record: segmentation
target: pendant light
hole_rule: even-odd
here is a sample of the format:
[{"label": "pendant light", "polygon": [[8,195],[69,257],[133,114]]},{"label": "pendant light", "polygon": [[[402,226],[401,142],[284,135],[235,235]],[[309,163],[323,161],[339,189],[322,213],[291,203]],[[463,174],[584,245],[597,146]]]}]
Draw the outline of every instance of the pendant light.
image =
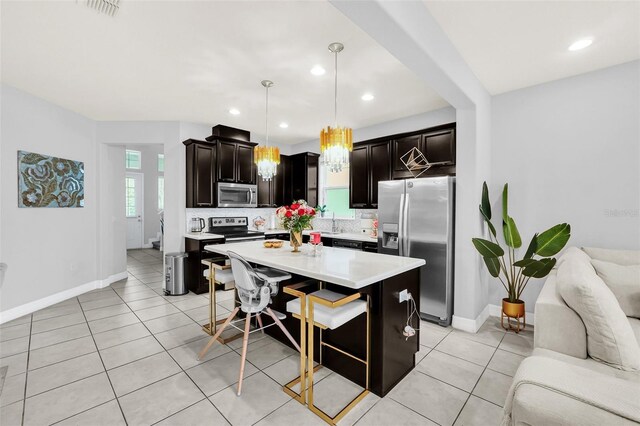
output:
[{"label": "pendant light", "polygon": [[258,175],[265,181],[270,181],[277,173],[277,167],[280,163],[280,155],[279,148],[273,146],[269,146],[269,130],[268,126],[269,114],[269,88],[275,84],[272,81],[264,80],[260,82],[266,90],[266,106],[265,129],[266,139],[265,146],[258,146],[254,148],[254,161],[257,166]]},{"label": "pendant light", "polygon": [[329,126],[325,129],[322,129],[320,135],[320,144],[323,162],[330,172],[338,172],[342,171],[343,167],[349,163],[349,153],[353,150],[352,129],[345,127],[339,127],[337,119],[338,103],[338,71],[337,67],[338,61],[338,53],[344,49],[344,44],[335,42],[337,43],[332,43],[327,47],[335,56],[334,104],[334,128]]}]

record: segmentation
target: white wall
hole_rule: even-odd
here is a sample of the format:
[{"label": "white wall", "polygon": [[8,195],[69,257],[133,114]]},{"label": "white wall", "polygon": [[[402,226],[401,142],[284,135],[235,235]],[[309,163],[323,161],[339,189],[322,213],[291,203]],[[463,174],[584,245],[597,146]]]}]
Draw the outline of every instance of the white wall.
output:
[{"label": "white wall", "polygon": [[[573,227],[569,246],[591,246],[640,250],[640,61],[629,63],[496,96],[492,103],[492,176],[490,187],[494,208],[498,211],[499,196],[503,184],[508,182],[510,211],[527,245],[534,232],[540,232],[558,223],[567,222]],[[524,294],[527,310],[531,312],[544,280],[530,283]],[[492,280],[489,304],[498,304],[504,293],[499,283]]]},{"label": "white wall", "polygon": [[156,240],[161,228],[160,225],[160,217],[158,214],[158,177],[165,174],[162,172],[158,172],[158,155],[164,153],[164,146],[160,144],[151,144],[147,145],[128,145],[124,148],[141,152],[141,169],[127,169],[127,171],[143,173],[144,188],[143,191],[144,198],[143,237],[143,242],[146,246],[150,240]]},{"label": "white wall", "polygon": [[[88,119],[9,86],[2,84],[0,94],[2,103],[1,124],[2,199],[1,242],[2,261],[8,264],[0,305],[0,309],[3,313],[9,309],[97,280],[97,242],[96,231],[98,224],[97,167],[94,122]],[[23,150],[56,156],[84,162],[85,174],[84,190],[85,194],[85,208],[18,208],[17,150]]]},{"label": "white wall", "polygon": [[99,168],[100,172],[98,192],[99,200],[98,225],[98,254],[99,280],[106,280],[124,272],[126,277],[126,231],[125,204],[125,148],[121,145],[115,145],[97,144]]}]

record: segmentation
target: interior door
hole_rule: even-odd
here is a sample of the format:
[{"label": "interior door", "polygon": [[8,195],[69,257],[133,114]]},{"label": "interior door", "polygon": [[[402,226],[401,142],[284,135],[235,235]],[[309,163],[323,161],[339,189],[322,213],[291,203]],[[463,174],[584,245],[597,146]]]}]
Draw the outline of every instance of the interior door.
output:
[{"label": "interior door", "polygon": [[126,231],[127,249],[137,249],[142,248],[143,242],[143,189],[143,174],[128,172],[125,178],[125,194],[126,198],[125,202],[126,210],[127,229]]}]

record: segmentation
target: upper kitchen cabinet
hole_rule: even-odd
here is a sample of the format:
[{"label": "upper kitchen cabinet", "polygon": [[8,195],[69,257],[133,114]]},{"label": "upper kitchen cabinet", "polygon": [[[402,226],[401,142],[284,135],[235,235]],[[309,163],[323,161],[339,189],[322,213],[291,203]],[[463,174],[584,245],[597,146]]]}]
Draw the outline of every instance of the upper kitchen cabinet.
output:
[{"label": "upper kitchen cabinet", "polygon": [[291,173],[290,158],[284,155],[280,155],[280,163],[277,168],[277,173],[270,181],[264,181],[261,177],[257,176],[258,194],[258,207],[278,207],[291,202]]},{"label": "upper kitchen cabinet", "polygon": [[255,166],[253,160],[253,152],[254,148],[257,144],[249,142],[238,142],[230,140],[225,140],[218,137],[207,137],[207,140],[215,143],[217,147],[217,181],[224,182],[251,184],[256,184],[256,175]]},{"label": "upper kitchen cabinet", "polygon": [[378,181],[391,180],[391,148],[389,140],[374,141],[355,144],[351,154],[350,175],[350,208],[377,208],[378,204]]},{"label": "upper kitchen cabinet", "polygon": [[[307,152],[290,156],[291,164],[291,196],[292,200],[297,200],[302,199],[306,200],[309,206],[316,206],[318,202],[318,183],[319,161],[319,154]],[[285,199],[285,203],[292,202]]]},{"label": "upper kitchen cabinet", "polygon": [[440,175],[455,175],[456,142],[455,131],[455,123],[447,124],[407,134],[392,136],[393,175],[393,179],[411,178],[413,175],[406,168],[402,162],[401,157],[414,148],[417,148],[424,154],[426,158],[433,166],[419,177],[437,176]]},{"label": "upper kitchen cabinet", "polygon": [[187,207],[214,207],[215,183],[216,146],[209,142],[191,139],[184,141],[186,148],[186,199]]}]

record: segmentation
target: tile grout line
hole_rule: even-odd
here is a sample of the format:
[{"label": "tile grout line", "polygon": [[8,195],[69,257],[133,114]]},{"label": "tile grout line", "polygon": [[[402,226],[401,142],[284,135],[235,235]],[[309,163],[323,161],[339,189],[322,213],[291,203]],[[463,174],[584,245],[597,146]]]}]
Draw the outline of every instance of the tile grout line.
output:
[{"label": "tile grout line", "polygon": [[33,314],[31,314],[29,339],[27,355],[27,361],[25,375],[24,390],[22,403],[23,403],[21,422],[22,426],[24,424],[24,420],[26,408],[27,391],[28,375],[28,369],[30,358],[31,336],[31,329],[33,325]]},{"label": "tile grout line", "polygon": [[478,397],[472,393],[477,386],[482,377],[485,373],[489,364],[493,358],[503,340],[506,335],[506,331],[500,340],[499,344],[495,348],[493,353],[491,357],[487,363],[472,389],[468,394],[467,398],[454,420],[453,425],[457,421],[472,395]]},{"label": "tile grout line", "polygon": [[[157,338],[148,328],[141,320],[141,322],[143,325],[151,335],[163,349],[167,354],[180,369],[182,371],[175,374],[176,375],[184,373],[186,376],[200,392],[201,392],[205,399],[208,399],[208,397],[204,392],[195,382],[189,375],[168,351]],[[175,375],[171,375],[160,380],[164,380],[167,378]],[[119,406],[120,404],[119,399],[116,394],[116,398],[118,401]],[[220,413],[227,422],[229,420]],[[140,320],[140,319],[134,311],[134,315]],[[123,411],[123,416],[126,422],[126,418]],[[150,385],[148,385],[141,388],[142,389]],[[216,409],[215,404],[212,404]],[[176,414],[175,412],[170,415]],[[126,304],[126,302],[122,301]],[[161,421],[165,419],[159,420]],[[115,396],[115,390],[114,393]]]},{"label": "tile grout line", "polygon": [[[89,325],[85,314],[83,310],[83,315],[85,316],[85,320],[89,329],[89,333],[97,350],[98,356],[100,360],[104,370],[104,374],[105,374],[108,380],[114,396],[116,399],[119,408],[124,420],[127,424],[126,418],[116,394],[114,386],[108,373],[101,354],[92,331]],[[90,408],[95,408],[95,406]]]}]

